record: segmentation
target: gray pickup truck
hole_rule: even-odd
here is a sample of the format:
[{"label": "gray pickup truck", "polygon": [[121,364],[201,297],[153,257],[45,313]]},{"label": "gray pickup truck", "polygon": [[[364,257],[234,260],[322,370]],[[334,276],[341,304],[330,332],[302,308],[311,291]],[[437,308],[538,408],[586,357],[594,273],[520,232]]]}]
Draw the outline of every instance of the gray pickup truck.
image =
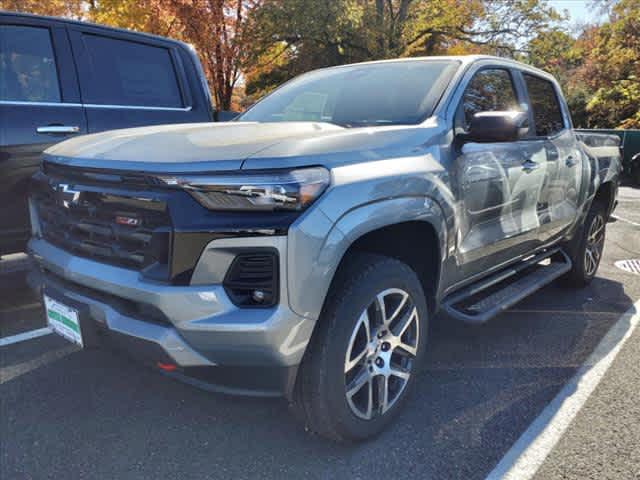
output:
[{"label": "gray pickup truck", "polygon": [[400,411],[427,348],[429,324],[439,310],[444,318],[479,324],[556,279],[579,288],[593,279],[601,259],[607,222],[616,202],[621,157],[616,142],[594,142],[593,149],[577,139],[560,88],[550,75],[518,62],[484,56],[392,60],[317,70],[288,82],[230,123],[170,125],[120,130],[74,138],[47,149],[30,197],[33,233],[29,248],[39,267],[31,279],[41,289],[50,327],[83,347],[114,343],[166,374],[199,386],[227,393],[286,396],[309,429],[336,440],[360,440],[380,432]]}]

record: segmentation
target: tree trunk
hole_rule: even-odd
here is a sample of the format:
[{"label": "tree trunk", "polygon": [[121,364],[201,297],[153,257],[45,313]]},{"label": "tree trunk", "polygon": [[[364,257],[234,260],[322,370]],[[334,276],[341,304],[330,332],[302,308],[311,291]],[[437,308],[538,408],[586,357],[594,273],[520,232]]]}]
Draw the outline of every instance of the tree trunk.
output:
[{"label": "tree trunk", "polygon": [[384,18],[384,0],[376,0],[376,40],[378,52],[378,56],[384,56],[385,49]]}]

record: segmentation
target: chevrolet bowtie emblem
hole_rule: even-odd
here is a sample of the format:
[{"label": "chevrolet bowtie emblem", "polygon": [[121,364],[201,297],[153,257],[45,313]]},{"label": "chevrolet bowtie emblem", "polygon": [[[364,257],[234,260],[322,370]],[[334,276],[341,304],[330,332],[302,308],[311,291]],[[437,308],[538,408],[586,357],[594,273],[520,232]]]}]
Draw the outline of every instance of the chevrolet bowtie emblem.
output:
[{"label": "chevrolet bowtie emblem", "polygon": [[66,208],[70,208],[71,205],[77,205],[80,201],[81,192],[73,189],[73,187],[67,184],[57,184],[55,189],[61,196],[62,205]]}]

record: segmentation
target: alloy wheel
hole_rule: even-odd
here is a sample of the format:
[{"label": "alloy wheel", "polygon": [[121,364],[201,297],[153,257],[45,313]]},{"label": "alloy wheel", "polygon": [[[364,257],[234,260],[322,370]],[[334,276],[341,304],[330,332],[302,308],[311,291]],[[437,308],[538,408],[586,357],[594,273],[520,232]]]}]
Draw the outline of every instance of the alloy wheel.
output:
[{"label": "alloy wheel", "polygon": [[346,399],[352,412],[359,418],[369,420],[388,411],[397,401],[406,387],[411,374],[419,343],[419,321],[417,309],[410,295],[402,289],[392,288],[380,292],[370,304],[360,315],[350,339],[345,358],[344,366]]},{"label": "alloy wheel", "polygon": [[595,274],[601,259],[604,246],[605,234],[605,223],[602,215],[598,213],[593,219],[589,228],[586,245],[584,262],[585,272],[589,277]]}]

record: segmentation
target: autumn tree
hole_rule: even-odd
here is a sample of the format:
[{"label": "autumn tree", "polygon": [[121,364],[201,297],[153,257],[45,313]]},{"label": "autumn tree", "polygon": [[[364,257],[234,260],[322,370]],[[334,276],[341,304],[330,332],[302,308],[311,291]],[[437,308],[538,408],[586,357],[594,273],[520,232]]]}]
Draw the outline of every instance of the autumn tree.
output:
[{"label": "autumn tree", "polygon": [[58,16],[75,19],[83,19],[86,3],[82,0],[0,0],[0,10],[24,12],[41,15]]},{"label": "autumn tree", "polygon": [[248,26],[251,13],[261,4],[261,0],[168,0],[180,26],[182,36],[200,52],[201,59],[206,72],[217,107],[222,110],[231,110],[233,93],[241,76],[242,68],[247,59],[251,37]]},{"label": "autumn tree", "polygon": [[582,78],[584,61],[591,43],[588,29],[585,30],[579,38],[575,38],[563,29],[553,28],[537,35],[528,43],[527,50],[519,59],[550,73],[559,81],[576,126],[585,127],[589,126],[588,114],[586,110],[586,105],[590,96],[590,91]]},{"label": "autumn tree", "polygon": [[559,79],[577,125],[585,127],[640,127],[640,0],[593,0],[591,6],[595,11],[607,13],[610,19],[602,24],[585,25],[576,38],[570,33],[562,17],[542,0],[157,0],[0,0],[1,9],[74,18],[177,38],[194,46],[199,54],[217,109],[239,108],[238,92],[246,92],[245,106],[288,79],[315,68],[376,59],[424,55],[484,53],[512,56],[548,71]]},{"label": "autumn tree", "polygon": [[609,21],[602,25],[598,30],[594,47],[589,53],[588,61],[585,66],[587,72],[584,76],[587,84],[594,92],[586,107],[593,126],[604,128],[640,128],[640,0],[619,0],[613,5]]},{"label": "autumn tree", "polygon": [[472,52],[482,52],[510,55],[522,49],[528,39],[561,17],[542,0],[506,0],[498,2],[483,0],[270,0],[257,10],[254,19],[256,24],[253,63],[247,70],[247,91],[255,97],[284,80],[309,69],[366,60],[409,56]]},{"label": "autumn tree", "polygon": [[601,0],[594,6],[609,9],[609,19],[603,23],[585,26],[576,38],[558,29],[540,33],[529,42],[524,60],[553,74],[559,79],[568,102],[576,126],[594,128],[640,128],[640,37],[638,33],[640,26],[640,0]]},{"label": "autumn tree", "polygon": [[107,25],[164,36],[179,36],[181,32],[176,24],[176,17],[169,2],[165,0],[87,0],[87,16],[94,22]]}]

